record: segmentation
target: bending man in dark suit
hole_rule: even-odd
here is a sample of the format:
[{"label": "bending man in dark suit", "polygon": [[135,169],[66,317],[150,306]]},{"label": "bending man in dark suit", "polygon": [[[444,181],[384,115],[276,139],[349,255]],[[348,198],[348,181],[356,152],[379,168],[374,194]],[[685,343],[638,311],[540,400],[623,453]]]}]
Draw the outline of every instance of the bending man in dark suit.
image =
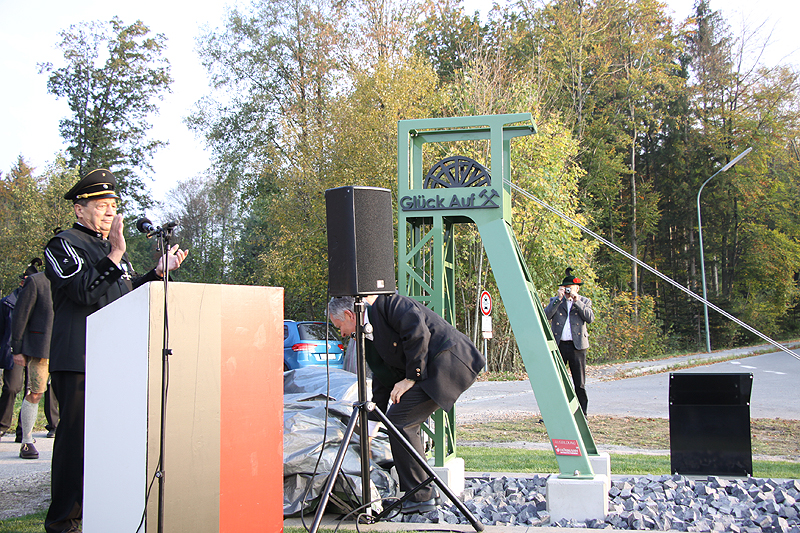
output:
[{"label": "bending man in dark suit", "polygon": [[[438,408],[451,409],[459,396],[474,383],[478,374],[484,367],[485,359],[469,339],[438,315],[414,299],[398,295],[369,297],[365,320],[370,326],[366,326],[365,358],[373,373],[372,384],[372,400],[413,446],[420,455],[424,455],[419,426]],[[390,432],[390,444],[402,492],[410,491],[427,479],[426,473]],[[330,321],[347,337],[355,334],[356,322],[353,297],[332,298],[329,304]],[[403,513],[426,512],[435,508],[435,490],[429,485],[413,495],[403,506]],[[393,404],[386,410],[390,399]]]},{"label": "bending man in dark suit", "polygon": [[583,280],[572,275],[572,268],[566,268],[566,276],[558,288],[556,296],[552,297],[544,310],[547,317],[551,322],[552,330],[564,363],[570,370],[577,398],[584,415],[586,415],[588,406],[588,399],[585,387],[586,354],[589,347],[587,324],[591,323],[594,317],[591,300],[578,294]]},{"label": "bending man in dark suit", "polygon": [[22,444],[19,456],[24,459],[37,459],[39,454],[33,443],[32,433],[38,412],[38,403],[47,390],[49,375],[48,367],[53,318],[53,310],[50,284],[44,272],[38,272],[28,276],[18,296],[16,305],[12,314],[12,328],[11,347],[15,364],[28,367],[29,390],[22,403],[20,414],[20,420],[22,428]]}]

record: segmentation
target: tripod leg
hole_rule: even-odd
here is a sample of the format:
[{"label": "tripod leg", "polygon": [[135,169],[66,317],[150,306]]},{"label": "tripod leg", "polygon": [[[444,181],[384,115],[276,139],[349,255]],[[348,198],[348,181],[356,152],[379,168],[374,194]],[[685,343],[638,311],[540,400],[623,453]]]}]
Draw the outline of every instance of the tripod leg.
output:
[{"label": "tripod leg", "polygon": [[356,405],[353,410],[348,425],[344,434],[335,460],[332,466],[329,478],[322,493],[314,519],[308,533],[316,533],[320,525],[325,510],[333,490],[337,478],[340,472],[350,440],[354,432],[355,426],[359,418],[360,405]]},{"label": "tripod leg", "polygon": [[[483,531],[484,527],[464,504],[438,476],[432,469],[427,462],[413,447],[403,435],[392,423],[384,413],[371,402],[367,404],[367,409],[375,411],[390,433],[394,435],[405,449],[428,475],[429,479],[426,483],[434,482],[447,496],[469,521],[477,532]],[[392,506],[384,512],[389,512],[394,506]],[[382,518],[384,514],[380,514],[378,518]]]}]

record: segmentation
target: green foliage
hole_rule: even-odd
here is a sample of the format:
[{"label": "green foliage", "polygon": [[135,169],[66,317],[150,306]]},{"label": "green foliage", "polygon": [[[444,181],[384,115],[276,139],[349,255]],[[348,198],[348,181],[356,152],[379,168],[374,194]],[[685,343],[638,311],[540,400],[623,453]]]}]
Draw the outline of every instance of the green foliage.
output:
[{"label": "green foliage", "polygon": [[151,37],[149,28],[140,20],[128,26],[115,17],[107,23],[96,22],[76,24],[60,32],[61,41],[59,46],[63,53],[65,65],[57,68],[51,63],[40,63],[41,71],[49,74],[47,86],[49,92],[57,97],[66,99],[72,115],[60,121],[60,133],[68,144],[69,162],[82,175],[96,168],[106,168],[115,172],[122,195],[145,208],[149,203],[140,171],[150,171],[150,159],[163,142],[148,139],[149,119],[157,109],[154,99],[160,98],[172,82],[168,60],[162,55],[166,46],[166,37],[160,34]]},{"label": "green foliage", "polygon": [[[201,52],[215,91],[200,103],[188,123],[210,143],[215,159],[208,179],[192,184],[173,200],[178,218],[187,221],[181,237],[191,244],[197,264],[186,270],[194,280],[280,285],[286,288],[286,315],[292,318],[320,318],[324,308],[327,273],[324,190],[344,185],[372,185],[396,190],[396,121],[415,118],[533,112],[540,134],[512,141],[511,181],[698,293],[701,284],[695,200],[699,185],[747,146],[755,147],[749,158],[718,178],[703,194],[705,256],[711,300],[775,335],[780,335],[799,299],[792,278],[798,271],[798,192],[797,188],[798,74],[790,69],[747,65],[740,61],[750,43],[733,38],[723,18],[703,1],[696,6],[696,17],[681,23],[672,20],[660,2],[627,0],[523,2],[494,8],[486,25],[464,12],[461,3],[357,1],[353,3],[254,0],[249,6],[230,11],[221,30],[207,32],[201,40]],[[668,345],[688,348],[700,344],[702,306],[522,197],[513,196],[514,230],[542,299],[550,295],[568,265],[588,280],[582,292],[593,300],[597,316],[591,328],[593,360],[656,356]],[[478,341],[475,302],[480,288],[494,289],[495,283],[474,227],[455,227],[456,325]],[[489,359],[493,371],[519,371],[520,361],[501,301],[497,303]],[[422,154],[428,165],[447,155],[463,154],[488,164],[487,142],[446,143]],[[741,332],[712,317],[714,343],[746,341]]]},{"label": "green foliage", "polygon": [[429,59],[436,71],[438,77],[444,81],[452,81],[458,72],[464,69],[471,51],[480,47],[484,31],[480,24],[480,19],[477,11],[470,16],[463,12],[462,0],[426,0],[423,5],[424,18],[416,25],[414,37],[416,48],[425,57]]},{"label": "green foliage", "polygon": [[55,228],[69,228],[75,220],[71,204],[62,197],[78,179],[75,169],[69,169],[63,156],[58,156],[55,162],[46,168],[42,175],[37,175],[21,155],[16,165],[0,181],[0,288],[3,294],[7,294],[19,285],[19,277],[34,256],[43,259],[43,248],[52,236]]},{"label": "green foliage", "polygon": [[612,361],[641,360],[657,358],[665,354],[665,340],[660,322],[655,315],[655,300],[648,296],[635,297],[630,293],[618,293],[606,305],[594,303],[595,319],[591,327],[591,348],[588,353],[588,360],[593,363],[600,363]]}]

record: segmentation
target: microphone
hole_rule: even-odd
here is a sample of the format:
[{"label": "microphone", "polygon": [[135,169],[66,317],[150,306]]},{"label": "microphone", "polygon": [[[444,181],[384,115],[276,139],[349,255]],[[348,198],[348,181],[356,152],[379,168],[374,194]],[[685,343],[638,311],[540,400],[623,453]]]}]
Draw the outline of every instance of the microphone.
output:
[{"label": "microphone", "polygon": [[166,230],[170,230],[176,227],[179,224],[176,222],[171,222],[167,223],[162,227],[158,227],[154,225],[148,218],[144,217],[137,221],[136,226],[137,230],[142,233],[153,234]]},{"label": "microphone", "polygon": [[147,218],[145,217],[138,220],[136,224],[137,230],[142,233],[149,233],[157,230],[158,228],[152,224],[152,222]]}]

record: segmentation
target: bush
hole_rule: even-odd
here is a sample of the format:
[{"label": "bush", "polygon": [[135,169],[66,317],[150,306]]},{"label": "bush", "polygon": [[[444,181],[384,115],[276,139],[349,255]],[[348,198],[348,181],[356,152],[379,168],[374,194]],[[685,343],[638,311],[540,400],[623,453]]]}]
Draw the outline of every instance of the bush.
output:
[{"label": "bush", "polygon": [[590,327],[590,348],[588,354],[589,363],[598,363],[614,361],[653,359],[664,355],[666,347],[666,340],[662,332],[661,325],[655,314],[655,300],[647,295],[634,298],[632,294],[626,292],[614,296],[607,308],[595,308],[595,319]]}]

